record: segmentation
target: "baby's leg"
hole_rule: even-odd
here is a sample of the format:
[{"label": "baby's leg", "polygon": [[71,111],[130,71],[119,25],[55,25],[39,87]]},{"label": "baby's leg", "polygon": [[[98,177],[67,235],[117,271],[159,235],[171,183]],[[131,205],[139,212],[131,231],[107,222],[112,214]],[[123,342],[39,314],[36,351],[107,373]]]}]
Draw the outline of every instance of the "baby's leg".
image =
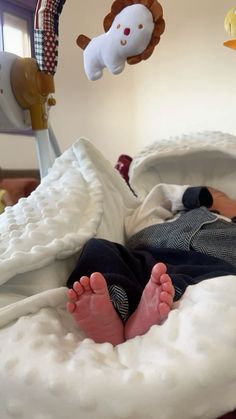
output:
[{"label": "baby's leg", "polygon": [[93,273],[90,278],[85,276],[81,278],[79,282],[75,282],[72,289],[68,291],[69,302],[67,304],[67,308],[86,335],[97,343],[109,342],[114,345],[121,344],[124,340],[124,328],[123,323],[111,303],[105,278],[99,273]]},{"label": "baby's leg", "polygon": [[152,325],[159,324],[167,317],[173,305],[174,289],[170,277],[166,273],[166,266],[162,263],[158,263],[153,267],[150,279],[144,290],[139,304],[134,313],[130,316],[125,325],[125,338],[128,339],[138,335],[142,335],[148,331]]}]

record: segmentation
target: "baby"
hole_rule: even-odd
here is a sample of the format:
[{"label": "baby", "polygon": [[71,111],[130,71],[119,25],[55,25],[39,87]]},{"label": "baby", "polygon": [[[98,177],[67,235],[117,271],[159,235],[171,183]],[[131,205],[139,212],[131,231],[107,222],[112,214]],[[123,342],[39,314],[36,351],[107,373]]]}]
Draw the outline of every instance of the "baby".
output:
[{"label": "baby", "polygon": [[[68,281],[69,290],[67,308],[86,335],[98,343],[107,342],[116,345],[136,336],[145,334],[152,325],[159,325],[167,318],[175,300],[180,298],[188,285],[192,285],[209,278],[230,274],[236,274],[236,225],[234,224],[236,212],[236,201],[229,198],[223,193],[212,188],[169,185],[158,185],[147,197],[143,204],[134,213],[129,221],[129,229],[132,224],[134,234],[127,242],[127,247],[100,239],[92,239],[85,245],[77,264]],[[140,221],[146,220],[147,225],[137,232]],[[147,218],[153,205],[152,224]]]}]

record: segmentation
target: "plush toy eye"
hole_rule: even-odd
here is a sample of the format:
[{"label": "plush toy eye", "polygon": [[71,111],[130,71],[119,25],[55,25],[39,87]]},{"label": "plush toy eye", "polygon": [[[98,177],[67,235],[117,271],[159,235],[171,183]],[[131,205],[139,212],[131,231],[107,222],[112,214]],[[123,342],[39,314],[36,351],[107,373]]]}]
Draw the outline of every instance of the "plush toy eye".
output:
[{"label": "plush toy eye", "polygon": [[139,24],[138,27],[139,29],[143,29],[143,25],[141,24]]},{"label": "plush toy eye", "polygon": [[119,23],[117,26],[117,28],[118,30],[121,26]]}]

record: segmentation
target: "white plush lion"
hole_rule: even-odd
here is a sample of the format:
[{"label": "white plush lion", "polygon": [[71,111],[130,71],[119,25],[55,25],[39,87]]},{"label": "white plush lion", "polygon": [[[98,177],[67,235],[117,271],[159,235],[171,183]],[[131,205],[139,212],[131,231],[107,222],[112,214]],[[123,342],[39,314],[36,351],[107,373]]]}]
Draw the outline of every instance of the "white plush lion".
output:
[{"label": "white plush lion", "polygon": [[149,2],[152,7],[148,7],[140,2],[134,3],[127,5],[130,1],[124,0],[122,9],[116,15],[117,7],[117,0],[112,7],[112,11],[104,20],[105,33],[91,40],[84,35],[80,35],[77,40],[78,45],[84,49],[84,66],[86,74],[89,80],[96,80],[102,77],[103,70],[106,66],[112,74],[118,74],[122,72],[125,66],[126,59],[131,64],[138,62],[149,57],[153,51],[155,46],[159,41],[160,35],[164,30],[164,21],[162,18],[162,9],[160,5],[157,1],[153,1]]}]

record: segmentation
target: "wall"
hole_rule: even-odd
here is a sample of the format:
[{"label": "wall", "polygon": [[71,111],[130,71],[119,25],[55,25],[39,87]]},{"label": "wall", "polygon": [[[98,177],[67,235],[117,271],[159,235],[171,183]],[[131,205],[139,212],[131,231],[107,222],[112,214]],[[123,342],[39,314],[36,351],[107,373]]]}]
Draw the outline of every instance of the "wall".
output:
[{"label": "wall", "polygon": [[110,159],[115,160],[120,152],[131,153],[134,147],[133,127],[135,123],[135,114],[133,110],[134,86],[134,79],[135,69],[130,68],[118,76],[112,76],[106,70],[102,79],[94,82],[89,81],[85,75],[83,67],[83,52],[76,44],[76,37],[82,33],[88,36],[93,37],[104,32],[103,25],[103,19],[110,10],[111,2],[107,0],[86,0],[86,3],[78,0],[67,0],[62,14],[60,32],[61,36],[60,43],[60,60],[56,76],[57,94],[57,104],[52,115],[52,122],[63,149],[81,136],[91,139],[105,154]]},{"label": "wall", "polygon": [[141,148],[147,143],[161,137],[165,138],[169,136],[205,130],[219,130],[236,134],[235,111],[235,90],[236,52],[221,45],[228,37],[224,29],[224,18],[229,9],[234,5],[231,0],[179,0],[175,2],[171,0],[163,0],[162,4],[164,9],[166,24],[166,30],[159,45],[154,54],[147,62],[138,66],[135,73],[136,117],[135,131],[136,147]]},{"label": "wall", "polygon": [[[83,33],[91,37],[103,33],[102,22],[111,5],[111,0],[88,0],[84,2],[77,0],[67,0],[60,21],[60,41],[58,70],[55,78],[57,106],[51,111],[51,122],[63,151],[81,136],[89,138],[113,163],[120,153],[134,154],[142,147],[160,137],[207,129],[227,131],[236,134],[235,113],[235,88],[236,52],[222,46],[223,42],[227,37],[223,24],[226,13],[233,5],[231,0],[181,0],[162,0],[166,23],[166,30],[158,47],[150,59],[136,66],[126,66],[126,71],[116,78],[105,71],[103,79],[96,82],[89,82],[83,72],[82,52],[77,46],[75,41],[78,34]],[[36,167],[35,147],[32,138],[11,138],[0,135],[1,166],[11,168]]]}]

